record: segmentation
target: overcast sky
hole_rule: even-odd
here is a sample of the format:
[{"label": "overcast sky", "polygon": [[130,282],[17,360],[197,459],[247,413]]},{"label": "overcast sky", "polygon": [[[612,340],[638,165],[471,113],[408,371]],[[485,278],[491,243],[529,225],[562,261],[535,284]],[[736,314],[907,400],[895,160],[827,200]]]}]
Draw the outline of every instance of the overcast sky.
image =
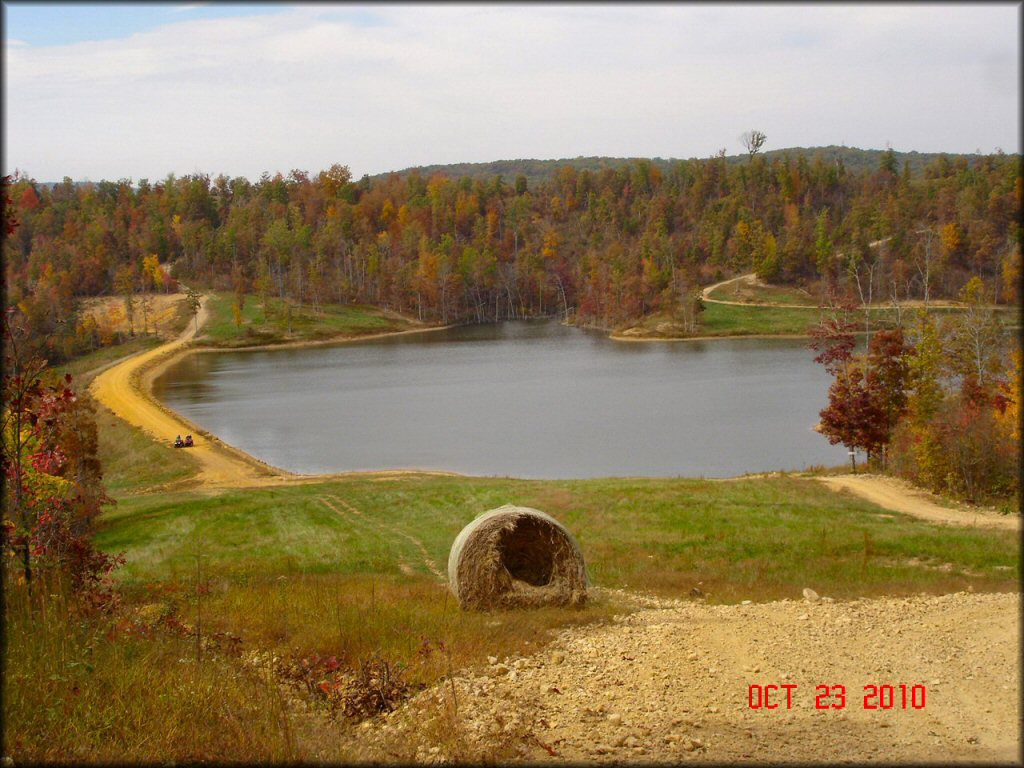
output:
[{"label": "overcast sky", "polygon": [[836,144],[862,148],[930,152],[1020,152],[1020,4],[859,5],[463,5],[70,5],[4,2],[4,174],[20,169],[39,181],[160,178],[199,172],[257,179],[263,171],[322,170],[337,162],[350,166],[355,177],[424,164],[580,156],[707,157],[724,147],[730,155],[744,151],[738,137],[753,127],[767,134],[765,149]]}]

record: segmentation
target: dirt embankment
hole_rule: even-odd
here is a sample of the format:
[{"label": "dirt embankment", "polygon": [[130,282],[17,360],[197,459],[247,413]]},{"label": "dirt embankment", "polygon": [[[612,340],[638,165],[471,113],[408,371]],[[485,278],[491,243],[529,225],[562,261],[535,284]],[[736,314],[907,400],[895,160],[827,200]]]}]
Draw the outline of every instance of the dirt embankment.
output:
[{"label": "dirt embankment", "polygon": [[84,300],[82,310],[82,319],[90,319],[95,322],[101,334],[112,335],[116,333],[126,334],[130,332],[152,332],[164,338],[169,338],[174,335],[172,329],[178,320],[179,307],[185,299],[184,293],[150,293],[136,294],[133,298],[133,321],[129,323],[123,297],[117,296],[96,297]]}]

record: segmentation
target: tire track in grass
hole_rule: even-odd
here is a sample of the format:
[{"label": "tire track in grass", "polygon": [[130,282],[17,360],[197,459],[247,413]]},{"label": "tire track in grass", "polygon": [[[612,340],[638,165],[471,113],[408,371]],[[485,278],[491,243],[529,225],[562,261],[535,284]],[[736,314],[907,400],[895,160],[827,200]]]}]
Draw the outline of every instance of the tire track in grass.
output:
[{"label": "tire track in grass", "polygon": [[448,577],[440,570],[421,541],[416,537],[390,524],[379,522],[368,517],[362,512],[348,502],[333,494],[326,497],[320,497],[322,501],[334,510],[334,506],[325,499],[329,498],[342,507],[349,513],[363,522],[376,528],[406,539],[418,549],[422,556],[422,560],[427,569],[441,581],[446,582]]},{"label": "tire track in grass", "polygon": [[[327,508],[334,513],[352,528],[361,528],[368,529],[367,520],[362,517],[355,517],[348,512],[340,508],[323,496],[318,496],[317,499]],[[398,564],[399,568],[404,574],[410,575],[414,572],[412,568],[404,559],[399,558]],[[382,532],[378,529],[371,531],[380,537]],[[332,497],[337,501],[341,501],[336,497]],[[387,537],[381,537],[388,541]]]}]

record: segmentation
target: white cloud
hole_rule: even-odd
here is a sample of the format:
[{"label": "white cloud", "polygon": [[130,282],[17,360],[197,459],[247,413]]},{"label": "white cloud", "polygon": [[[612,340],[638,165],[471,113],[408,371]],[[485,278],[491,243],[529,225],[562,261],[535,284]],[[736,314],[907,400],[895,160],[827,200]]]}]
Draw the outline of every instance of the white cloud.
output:
[{"label": "white cloud", "polygon": [[316,169],[347,162],[357,175],[428,163],[580,155],[708,156],[720,147],[741,151],[735,136],[753,126],[765,131],[771,147],[835,143],[925,151],[1017,150],[1017,9],[997,6],[505,6],[323,6],[289,6],[276,14],[212,20],[181,20],[127,38],[36,49],[7,42],[7,159],[39,178],[157,176],[201,170],[257,177],[262,170]]}]

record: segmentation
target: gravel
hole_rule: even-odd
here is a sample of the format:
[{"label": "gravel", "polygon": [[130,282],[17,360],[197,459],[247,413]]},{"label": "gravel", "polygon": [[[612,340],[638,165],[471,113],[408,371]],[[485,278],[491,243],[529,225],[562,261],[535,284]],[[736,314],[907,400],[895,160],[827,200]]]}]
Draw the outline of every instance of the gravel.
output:
[{"label": "gravel", "polygon": [[[607,625],[566,629],[538,655],[497,660],[478,670],[467,670],[412,699],[388,719],[379,718],[360,740],[366,760],[434,762],[496,760],[611,762],[1020,762],[1019,594],[963,594],[878,598],[842,602],[804,599],[728,606],[637,597],[638,610]],[[770,707],[751,708],[761,694]],[[495,676],[495,668],[513,671]]]}]

